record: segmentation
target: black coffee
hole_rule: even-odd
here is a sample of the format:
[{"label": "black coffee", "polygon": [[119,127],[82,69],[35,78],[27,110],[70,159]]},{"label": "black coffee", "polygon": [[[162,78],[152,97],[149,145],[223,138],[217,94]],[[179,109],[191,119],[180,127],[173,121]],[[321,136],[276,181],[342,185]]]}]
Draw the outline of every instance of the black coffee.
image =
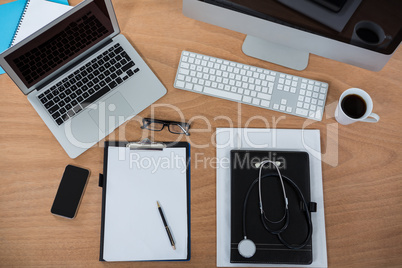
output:
[{"label": "black coffee", "polygon": [[367,107],[366,103],[362,97],[358,95],[352,94],[345,97],[344,97],[341,103],[341,107],[345,114],[350,117],[356,119],[360,118],[366,113]]},{"label": "black coffee", "polygon": [[378,35],[373,31],[369,29],[365,28],[360,28],[356,30],[356,34],[363,40],[368,43],[376,44],[380,41]]}]

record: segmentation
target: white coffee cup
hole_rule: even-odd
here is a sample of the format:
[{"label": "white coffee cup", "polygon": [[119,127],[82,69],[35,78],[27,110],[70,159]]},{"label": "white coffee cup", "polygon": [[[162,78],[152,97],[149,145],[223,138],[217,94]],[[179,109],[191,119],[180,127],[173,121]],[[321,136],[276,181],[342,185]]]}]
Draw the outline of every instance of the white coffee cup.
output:
[{"label": "white coffee cup", "polygon": [[[379,25],[371,21],[360,21],[355,25],[351,40],[352,45],[353,44],[371,48],[384,48],[392,41],[392,37],[390,35],[386,35],[382,27]],[[370,36],[375,38],[369,38]]]},{"label": "white coffee cup", "polygon": [[380,117],[376,114],[372,113],[373,107],[373,103],[371,98],[368,93],[361,89],[357,88],[350,88],[343,92],[340,97],[338,104],[335,111],[335,117],[338,122],[343,125],[346,125],[361,121],[366,122],[375,123],[379,121]]}]

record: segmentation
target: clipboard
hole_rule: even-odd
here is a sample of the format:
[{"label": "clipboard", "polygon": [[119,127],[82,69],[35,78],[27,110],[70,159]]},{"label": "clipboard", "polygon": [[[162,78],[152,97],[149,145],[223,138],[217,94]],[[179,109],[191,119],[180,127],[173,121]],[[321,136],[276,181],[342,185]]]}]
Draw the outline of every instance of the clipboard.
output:
[{"label": "clipboard", "polygon": [[[190,145],[186,142],[154,142],[147,139],[137,142],[105,141],[103,174],[99,174],[99,185],[102,189],[102,204],[100,250],[100,261],[190,261]],[[160,202],[163,209],[176,244],[176,250],[172,249],[157,208],[156,201]],[[171,158],[172,167],[159,159]],[[148,164],[153,160],[161,165],[152,167]],[[180,167],[173,166],[175,158],[179,163]],[[133,160],[138,161],[133,165],[127,166]],[[118,175],[116,169],[123,170]],[[144,167],[138,165],[138,163],[144,164]],[[123,158],[116,161],[116,157]],[[164,168],[161,172],[160,168]]]}]

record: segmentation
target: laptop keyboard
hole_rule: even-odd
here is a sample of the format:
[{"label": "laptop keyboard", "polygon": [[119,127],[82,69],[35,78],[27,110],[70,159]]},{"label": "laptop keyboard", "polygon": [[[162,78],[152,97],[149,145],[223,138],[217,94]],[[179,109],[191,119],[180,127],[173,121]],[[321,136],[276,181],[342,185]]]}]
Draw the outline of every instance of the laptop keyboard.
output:
[{"label": "laptop keyboard", "polygon": [[49,89],[39,95],[38,98],[51,115],[57,124],[61,125],[84,109],[89,105],[107,93],[112,90],[139,71],[139,69],[120,45],[116,44],[74,72],[55,84]]}]

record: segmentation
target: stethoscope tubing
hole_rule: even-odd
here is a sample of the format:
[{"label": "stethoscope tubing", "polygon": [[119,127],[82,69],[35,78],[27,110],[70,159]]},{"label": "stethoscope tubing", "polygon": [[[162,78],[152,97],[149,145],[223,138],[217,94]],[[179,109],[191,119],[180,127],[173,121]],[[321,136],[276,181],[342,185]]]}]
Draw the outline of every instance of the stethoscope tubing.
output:
[{"label": "stethoscope tubing", "polygon": [[[313,230],[310,213],[307,203],[299,187],[289,178],[283,175],[282,176],[279,171],[278,174],[266,174],[261,177],[261,172],[258,178],[253,181],[248,190],[245,199],[243,206],[243,236],[247,238],[246,227],[246,219],[247,205],[249,196],[252,189],[256,183],[261,181],[261,179],[271,177],[277,177],[285,179],[285,182],[289,183],[296,191],[299,197],[302,202],[305,214],[306,220],[308,224],[308,233],[306,238],[301,244],[297,245],[292,245],[285,241],[281,235],[282,232],[287,229],[289,222],[289,210],[287,204],[285,210],[285,216],[286,220],[283,226],[278,230],[272,230],[266,225],[264,218],[263,211],[262,209],[261,218],[262,222],[265,229],[272,234],[277,236],[281,243],[290,249],[300,249],[306,246],[312,236],[312,232]],[[287,199],[285,193],[285,199]],[[283,188],[284,191],[284,185]]]}]

